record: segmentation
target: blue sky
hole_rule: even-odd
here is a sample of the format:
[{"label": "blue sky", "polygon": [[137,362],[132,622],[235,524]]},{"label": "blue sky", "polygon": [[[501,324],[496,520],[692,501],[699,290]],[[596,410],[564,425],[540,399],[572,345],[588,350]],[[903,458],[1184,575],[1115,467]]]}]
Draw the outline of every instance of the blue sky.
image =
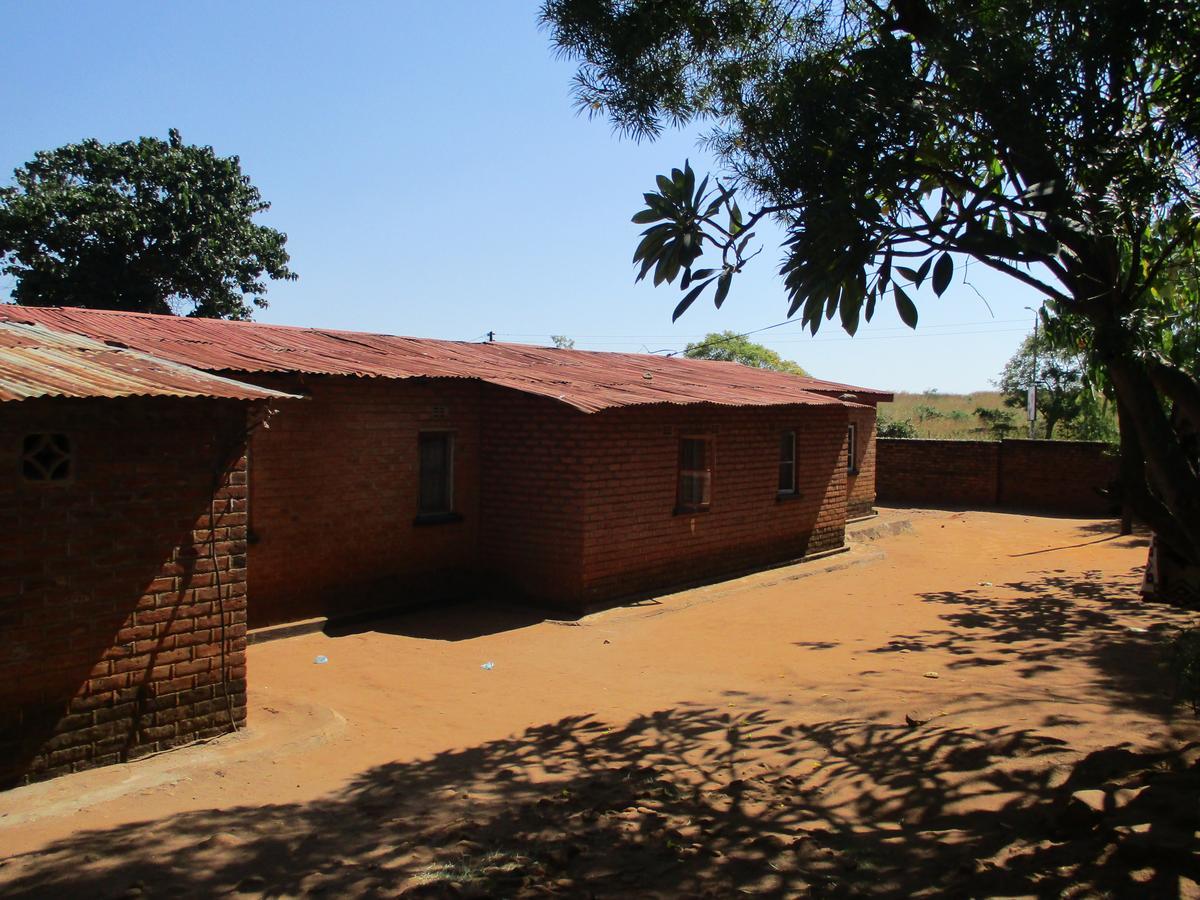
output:
[{"label": "blue sky", "polygon": [[[673,326],[669,318],[679,291],[634,283],[630,258],[640,229],[628,221],[656,174],[689,159],[700,172],[711,165],[691,131],[641,145],[615,137],[606,122],[575,116],[568,91],[573,65],[553,57],[534,2],[312,2],[6,2],[1,5],[7,38],[0,71],[6,126],[0,133],[0,180],[39,150],[90,137],[113,141],[180,128],[184,140],[240,156],[245,171],[274,207],[261,220],[285,231],[299,282],[273,285],[259,320],[475,341],[490,329],[503,339],[545,344],[552,333],[573,336],[581,349],[673,350],[711,330],[751,331],[785,319],[786,303],[774,262],[780,256],[771,241],[719,312],[702,301]],[[852,340],[831,322],[813,339],[791,323],[754,336],[819,376],[896,390],[986,390],[1032,324],[1036,294],[975,264],[941,299],[920,293],[921,322],[915,335],[887,307]]]}]

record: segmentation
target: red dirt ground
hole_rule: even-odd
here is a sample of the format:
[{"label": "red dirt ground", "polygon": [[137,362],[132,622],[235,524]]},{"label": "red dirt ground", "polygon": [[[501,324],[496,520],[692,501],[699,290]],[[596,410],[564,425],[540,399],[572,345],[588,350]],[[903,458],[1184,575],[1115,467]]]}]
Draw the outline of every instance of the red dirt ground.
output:
[{"label": "red dirt ground", "polygon": [[[911,519],[914,529],[823,562],[769,572],[559,624],[527,611],[464,604],[251,647],[250,730],[216,742],[0,794],[0,894],[60,896],[300,895],[511,896],[729,896],[733,894],[871,896],[1197,896],[1200,724],[1173,702],[1157,659],[1162,639],[1197,616],[1141,602],[1137,593],[1145,539],[1114,537],[1113,523],[998,513],[890,510],[883,519]],[[1099,812],[1071,796],[1080,789],[1102,790]]]}]

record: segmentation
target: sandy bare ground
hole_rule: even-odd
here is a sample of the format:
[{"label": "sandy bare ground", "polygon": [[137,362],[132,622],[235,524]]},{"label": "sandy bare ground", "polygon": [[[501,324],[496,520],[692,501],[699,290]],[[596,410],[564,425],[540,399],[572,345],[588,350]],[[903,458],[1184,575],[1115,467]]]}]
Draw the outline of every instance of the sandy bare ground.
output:
[{"label": "sandy bare ground", "polygon": [[[0,794],[0,894],[59,896],[302,895],[517,896],[950,895],[1197,896],[1200,726],[1170,699],[1155,648],[1195,615],[1140,603],[1136,591],[1145,540],[1114,537],[1112,523],[995,513],[896,510],[884,517],[911,519],[915,529],[837,557],[837,571],[780,570],[597,614],[571,626],[481,603],[399,616],[337,634],[314,634],[250,648],[251,729],[214,743]],[[1101,809],[1095,812],[1071,795],[1085,788]]]}]

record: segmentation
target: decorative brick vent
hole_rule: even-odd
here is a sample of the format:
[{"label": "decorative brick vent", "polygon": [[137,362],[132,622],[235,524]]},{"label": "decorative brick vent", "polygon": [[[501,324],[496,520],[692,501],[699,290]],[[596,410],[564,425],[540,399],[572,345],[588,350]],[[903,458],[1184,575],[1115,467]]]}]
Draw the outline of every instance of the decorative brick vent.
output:
[{"label": "decorative brick vent", "polygon": [[26,435],[23,441],[21,462],[23,478],[28,481],[36,481],[55,482],[68,480],[72,473],[72,456],[70,439],[63,433],[35,433]]}]

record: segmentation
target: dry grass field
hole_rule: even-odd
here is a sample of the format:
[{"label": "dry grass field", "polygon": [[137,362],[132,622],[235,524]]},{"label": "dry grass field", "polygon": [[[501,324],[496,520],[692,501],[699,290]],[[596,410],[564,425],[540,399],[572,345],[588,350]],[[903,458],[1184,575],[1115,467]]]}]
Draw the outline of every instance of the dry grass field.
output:
[{"label": "dry grass field", "polygon": [[982,391],[970,394],[943,394],[935,392],[895,394],[895,402],[879,404],[880,414],[892,420],[908,420],[915,430],[915,437],[935,439],[990,439],[995,436],[981,421],[975,413],[976,408],[999,409],[1007,413],[1015,429],[1012,436],[1020,436],[1024,422],[1023,411],[1005,407],[1001,393],[994,391]]}]

